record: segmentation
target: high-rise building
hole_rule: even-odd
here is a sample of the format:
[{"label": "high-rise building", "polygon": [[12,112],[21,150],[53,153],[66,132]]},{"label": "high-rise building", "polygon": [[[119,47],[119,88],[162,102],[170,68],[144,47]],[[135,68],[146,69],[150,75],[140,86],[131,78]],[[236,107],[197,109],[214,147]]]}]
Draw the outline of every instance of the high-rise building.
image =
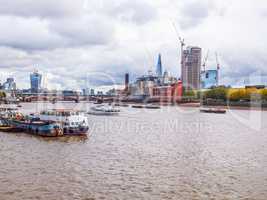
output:
[{"label": "high-rise building", "polygon": [[30,73],[31,90],[31,92],[37,93],[41,90],[41,86],[42,76],[39,72],[38,74],[38,71],[34,71],[31,75]]},{"label": "high-rise building", "polygon": [[160,55],[159,53],[157,66],[156,71],[156,75],[159,77],[163,76],[162,75],[162,67],[161,54]]},{"label": "high-rise building", "polygon": [[7,78],[6,82],[4,83],[2,87],[3,87],[4,90],[9,90],[7,91],[16,90],[16,84],[14,80],[14,78]]},{"label": "high-rise building", "polygon": [[125,90],[128,91],[129,87],[129,73],[126,73],[125,76]]},{"label": "high-rise building", "polygon": [[182,78],[183,86],[184,86],[186,90],[193,89],[200,89],[200,83],[201,63],[201,48],[197,47],[188,46],[186,50],[183,51],[182,58],[181,77]]},{"label": "high-rise building", "polygon": [[201,72],[201,88],[205,89],[210,88],[217,86],[218,73],[217,70],[209,70]]},{"label": "high-rise building", "polygon": [[95,90],[93,89],[90,90],[90,95],[95,95]]}]

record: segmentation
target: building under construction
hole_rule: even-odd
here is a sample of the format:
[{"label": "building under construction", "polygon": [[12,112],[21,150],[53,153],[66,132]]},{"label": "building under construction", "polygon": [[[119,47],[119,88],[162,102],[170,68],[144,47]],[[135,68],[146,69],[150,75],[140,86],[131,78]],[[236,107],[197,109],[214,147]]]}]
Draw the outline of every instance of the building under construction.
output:
[{"label": "building under construction", "polygon": [[196,90],[200,89],[200,84],[201,64],[201,48],[197,47],[189,46],[184,50],[183,49],[182,54],[181,71],[181,77],[185,90],[195,89]]}]

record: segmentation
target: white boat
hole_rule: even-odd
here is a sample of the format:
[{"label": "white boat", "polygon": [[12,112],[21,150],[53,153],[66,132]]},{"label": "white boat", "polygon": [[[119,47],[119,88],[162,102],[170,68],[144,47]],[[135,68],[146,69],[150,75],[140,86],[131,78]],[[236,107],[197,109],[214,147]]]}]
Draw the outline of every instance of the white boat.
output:
[{"label": "white boat", "polygon": [[86,135],[89,129],[88,120],[86,116],[82,112],[73,110],[59,109],[55,109],[51,110],[45,111],[40,112],[37,116],[41,119],[39,120],[47,121],[51,121],[60,123],[62,126],[64,135]]},{"label": "white boat", "polygon": [[104,115],[109,116],[114,115],[118,115],[120,111],[119,109],[116,109],[112,106],[105,106],[101,105],[99,106],[91,107],[89,111],[88,110],[87,114],[94,115]]}]

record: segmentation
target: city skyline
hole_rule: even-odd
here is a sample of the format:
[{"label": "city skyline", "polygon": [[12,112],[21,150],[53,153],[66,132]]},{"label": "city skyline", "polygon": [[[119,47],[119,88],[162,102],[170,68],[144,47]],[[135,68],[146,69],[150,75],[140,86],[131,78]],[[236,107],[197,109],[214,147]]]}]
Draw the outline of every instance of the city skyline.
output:
[{"label": "city skyline", "polygon": [[[265,84],[267,72],[265,67],[266,61],[264,44],[266,40],[265,35],[266,31],[264,25],[267,20],[267,3],[260,0],[256,4],[252,1],[223,1],[219,0],[213,1],[167,1],[159,0],[155,1],[149,0],[143,1],[139,0],[134,2],[126,1],[77,1],[61,0],[56,2],[48,1],[35,2],[28,0],[13,1],[0,6],[1,13],[0,22],[3,28],[3,32],[0,38],[0,52],[1,58],[0,65],[2,73],[0,78],[3,82],[8,77],[14,77],[20,88],[29,88],[29,80],[28,76],[37,66],[38,70],[47,76],[48,88],[86,88],[86,74],[98,72],[104,72],[108,74],[118,83],[123,83],[124,75],[127,71],[134,78],[155,67],[158,53],[161,53],[165,68],[178,78],[180,74],[180,48],[176,32],[173,28],[172,23],[176,24],[178,32],[185,40],[186,45],[198,46],[203,49],[203,55],[209,49],[214,52],[218,52],[221,65],[221,84],[232,85],[237,84],[244,85],[251,75],[262,76]],[[101,78],[92,81],[94,85],[105,86],[110,84]],[[216,69],[216,62],[213,58],[208,60],[207,69]],[[255,82],[260,82],[256,77]]]}]

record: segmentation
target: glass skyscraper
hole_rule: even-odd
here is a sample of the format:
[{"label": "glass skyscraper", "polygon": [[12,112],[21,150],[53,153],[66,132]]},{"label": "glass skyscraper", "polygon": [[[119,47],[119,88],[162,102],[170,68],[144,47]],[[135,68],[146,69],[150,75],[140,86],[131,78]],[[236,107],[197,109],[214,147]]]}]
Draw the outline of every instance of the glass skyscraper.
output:
[{"label": "glass skyscraper", "polygon": [[38,92],[40,91],[41,87],[42,75],[37,72],[39,71],[34,71],[30,76],[31,88],[31,92],[39,93]]},{"label": "glass skyscraper", "polygon": [[157,66],[156,73],[158,77],[162,77],[162,67],[161,54],[159,54]]},{"label": "glass skyscraper", "polygon": [[16,90],[16,84],[14,80],[14,78],[7,78],[6,82],[3,84],[3,89],[6,90]]},{"label": "glass skyscraper", "polygon": [[218,74],[217,70],[206,70],[208,71],[203,71],[201,74],[201,86],[203,89],[207,89],[213,87],[215,87],[217,84]]}]

